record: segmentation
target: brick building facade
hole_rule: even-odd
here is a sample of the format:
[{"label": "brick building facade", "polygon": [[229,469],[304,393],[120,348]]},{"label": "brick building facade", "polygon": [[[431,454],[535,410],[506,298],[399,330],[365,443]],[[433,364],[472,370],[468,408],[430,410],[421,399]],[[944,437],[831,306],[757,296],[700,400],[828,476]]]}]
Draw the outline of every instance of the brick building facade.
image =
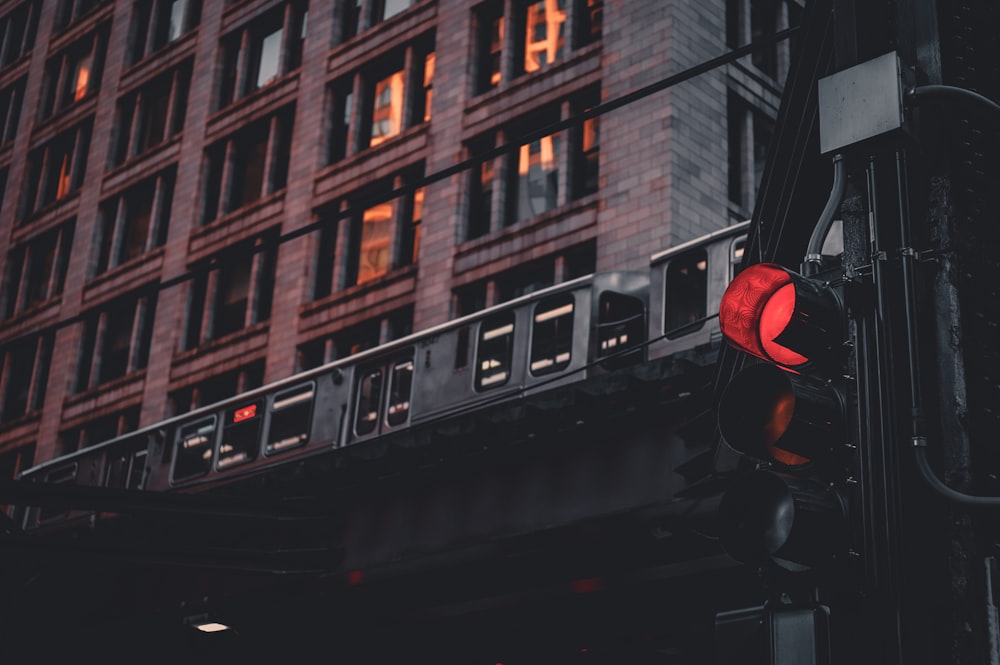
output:
[{"label": "brick building facade", "polygon": [[[573,123],[580,113],[794,23],[799,4],[777,0],[489,0],[477,3],[454,0],[244,0],[222,3],[193,0],[24,0],[0,3],[0,474],[9,478],[21,468],[555,282],[601,269],[644,269],[651,254],[748,216],[787,65],[787,44],[774,46],[598,117]],[[423,180],[468,159],[472,166],[444,179]],[[541,137],[537,131],[561,120],[569,123]]]}]

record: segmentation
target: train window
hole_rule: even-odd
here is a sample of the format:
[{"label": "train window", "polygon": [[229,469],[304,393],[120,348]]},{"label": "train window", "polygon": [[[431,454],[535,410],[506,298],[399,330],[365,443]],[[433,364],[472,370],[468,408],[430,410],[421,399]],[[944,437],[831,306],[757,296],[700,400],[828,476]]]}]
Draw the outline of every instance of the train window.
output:
[{"label": "train window", "polygon": [[736,276],[741,270],[741,266],[746,247],[747,237],[743,236],[733,240],[731,247],[731,263],[730,280]]},{"label": "train window", "polygon": [[122,489],[136,489],[140,488],[144,472],[144,468],[147,450],[143,449],[131,451],[123,450],[111,453],[105,473],[104,486],[109,488]]},{"label": "train window", "polygon": [[374,370],[362,375],[357,388],[357,407],[355,421],[355,434],[360,435],[366,435],[372,433],[377,428],[382,384],[382,370]]},{"label": "train window", "polygon": [[515,321],[513,312],[504,312],[485,319],[481,324],[476,361],[475,386],[477,390],[489,389],[503,385],[509,380],[511,372]]},{"label": "train window", "polygon": [[455,371],[461,370],[467,367],[468,363],[469,346],[470,326],[464,326],[458,330],[458,335],[456,345],[456,350],[454,366]]},{"label": "train window", "polygon": [[262,419],[262,408],[261,399],[251,403],[244,403],[227,411],[218,455],[217,468],[222,469],[252,460],[256,458],[260,440]]},{"label": "train window", "polygon": [[313,400],[315,393],[315,385],[311,382],[275,394],[272,410],[266,448],[267,454],[283,451],[305,444],[309,438]]},{"label": "train window", "polygon": [[[43,481],[46,485],[60,485],[69,484],[76,480],[78,469],[78,464],[74,463],[59,467],[49,471],[44,474]],[[43,522],[63,517],[68,513],[68,509],[55,506],[48,506],[39,508],[38,513],[38,521]]]},{"label": "train window", "polygon": [[665,280],[665,308],[664,331],[667,339],[675,339],[695,331],[703,327],[707,311],[707,251],[703,248],[697,248],[679,255],[672,260],[667,268]]},{"label": "train window", "polygon": [[132,462],[126,486],[127,489],[142,489],[145,472],[145,464],[147,456],[147,449],[136,450],[133,455]]},{"label": "train window", "polygon": [[[623,350],[636,347],[642,343],[645,337],[645,305],[640,299],[613,292],[605,291],[600,294],[598,305],[598,322],[597,329],[598,347],[597,352],[598,358],[621,354]],[[634,354],[625,354],[631,357]]]},{"label": "train window", "polygon": [[387,424],[394,427],[406,423],[409,415],[414,365],[412,360],[395,363],[391,371],[386,419]]},{"label": "train window", "polygon": [[178,481],[205,474],[211,469],[211,463],[213,442],[217,418],[213,415],[180,428],[177,438],[173,474],[173,480]]},{"label": "train window", "polygon": [[570,362],[573,340],[573,324],[574,302],[572,295],[567,294],[542,301],[535,309],[531,342],[530,368],[532,375],[540,375],[561,370],[568,366]]}]

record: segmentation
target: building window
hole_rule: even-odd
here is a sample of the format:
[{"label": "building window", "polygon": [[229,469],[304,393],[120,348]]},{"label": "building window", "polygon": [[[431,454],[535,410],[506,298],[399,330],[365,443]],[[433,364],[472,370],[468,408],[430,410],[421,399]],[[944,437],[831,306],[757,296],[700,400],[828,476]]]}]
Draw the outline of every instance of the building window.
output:
[{"label": "building window", "polygon": [[601,40],[603,33],[603,18],[604,0],[576,0],[574,7],[574,16],[576,24],[575,34],[576,32],[575,46],[579,48],[591,43]]},{"label": "building window", "polygon": [[190,349],[270,319],[275,269],[274,235],[269,235],[240,244],[221,253],[213,263],[211,270],[201,272],[189,286],[188,308],[184,342],[184,349]]},{"label": "building window", "polygon": [[[543,110],[502,129],[476,138],[468,143],[467,152],[471,159],[512,143],[515,147],[496,157],[486,156],[470,170],[467,178],[468,204],[467,212],[466,239],[473,239],[498,231],[500,227],[532,219],[560,207],[571,201],[595,193],[598,187],[600,138],[598,117],[589,118],[578,123],[569,129],[541,136],[534,135],[543,128],[559,121],[560,117],[575,117],[598,102],[599,94],[591,90],[580,97]],[[527,134],[532,136],[527,140],[517,139]]]},{"label": "building window", "polygon": [[200,0],[153,0],[152,2],[139,1],[134,4],[130,40],[128,65],[134,64],[171,43],[198,25],[200,18]]},{"label": "building window", "polygon": [[758,109],[731,92],[728,101],[728,142],[729,194],[730,200],[737,208],[734,215],[741,220],[750,216],[766,162],[767,152],[774,133],[774,121]]},{"label": "building window", "polygon": [[196,384],[173,391],[168,395],[168,417],[220,402],[228,398],[257,388],[263,385],[264,371],[264,362],[260,360],[248,364],[240,368],[207,378],[201,379]]},{"label": "building window", "polygon": [[68,429],[60,433],[60,456],[110,440],[136,430],[139,422],[139,407],[133,407],[117,413],[110,414],[97,418],[79,426]]},{"label": "building window", "polygon": [[[596,116],[584,120],[572,129],[573,147],[571,168],[572,172],[572,198],[580,198],[597,192],[599,185],[600,118]],[[574,104],[573,113],[577,115],[595,106],[599,103],[598,95],[592,94],[582,98]]]},{"label": "building window", "polygon": [[707,267],[708,257],[705,248],[699,248],[682,254],[671,260],[665,275],[664,294],[665,307],[663,328],[668,339],[675,339],[699,329],[704,325],[704,321],[695,327],[694,323],[705,318],[707,314],[707,300],[708,286]]},{"label": "building window", "polygon": [[5,346],[5,350],[0,352],[0,416],[0,422],[7,422],[40,410],[43,406],[53,345],[52,334],[23,338]]},{"label": "building window", "polygon": [[476,11],[474,19],[477,43],[477,51],[475,60],[476,74],[476,93],[481,94],[496,87],[500,84],[502,75],[502,56],[504,40],[504,25],[503,2],[492,2],[481,6]]},{"label": "building window", "polygon": [[510,16],[505,15],[505,1],[492,0],[474,8],[475,53],[473,66],[474,94],[482,94],[513,78],[543,70],[556,63],[565,60],[570,45],[567,41],[569,24],[574,25],[573,48],[580,48],[601,39],[603,30],[603,0],[512,0],[507,6],[511,12]]},{"label": "building window", "polygon": [[[731,48],[737,48],[752,43],[757,43],[772,36],[781,31],[800,23],[802,8],[798,2],[791,0],[727,0],[726,11],[727,35],[727,45]],[[786,39],[765,48],[755,49],[749,59],[751,64],[758,70],[782,84],[788,72],[790,45]]]},{"label": "building window", "polygon": [[76,22],[84,17],[93,9],[106,2],[102,0],[59,0],[57,5],[54,23],[54,28],[56,31],[61,30]]},{"label": "building window", "polygon": [[273,115],[254,122],[208,148],[206,152],[207,172],[205,183],[202,223],[207,223],[221,216],[282,190],[286,186],[294,115],[294,107],[287,107]]},{"label": "building window", "polygon": [[335,24],[337,33],[334,37],[334,43],[338,44],[349,40],[365,30],[397,16],[409,9],[418,0],[339,0],[335,9]]},{"label": "building window", "polygon": [[0,19],[0,67],[5,67],[31,52],[34,45],[38,21],[40,1],[34,0],[19,5]]},{"label": "building window", "polygon": [[[497,185],[496,180],[496,163],[500,160],[496,158],[489,158],[482,161],[469,171],[469,212],[467,232],[467,238],[472,239],[483,236],[488,234],[494,226],[494,214],[493,207]],[[471,143],[469,152],[473,155],[483,154],[492,149],[494,140],[491,134],[487,139]]]},{"label": "building window", "polygon": [[346,214],[349,209],[352,213],[342,219],[335,208],[320,214],[328,220],[320,232],[314,289],[314,298],[322,298],[337,290],[372,281],[388,274],[391,270],[414,264],[418,259],[423,210],[424,190],[420,188],[384,202],[371,205],[365,203],[380,194],[401,188],[422,176],[422,166],[345,198],[339,206]]},{"label": "building window", "polygon": [[530,73],[539,70],[564,58],[564,30],[566,21],[565,0],[540,0],[522,4],[518,18],[522,27],[523,49],[517,63],[519,72]]},{"label": "building window", "polygon": [[62,293],[73,239],[73,223],[69,222],[35,237],[12,249],[8,256],[3,295],[3,317],[9,318],[49,301]]},{"label": "building window", "polygon": [[102,274],[162,246],[166,240],[173,195],[174,171],[170,169],[135,185],[102,203],[99,210],[100,219],[96,244],[98,251],[95,274]]},{"label": "building window", "polygon": [[99,89],[109,26],[104,24],[96,31],[77,41],[47,61],[42,101],[40,105],[41,118],[46,118],[63,109],[88,97]]},{"label": "building window", "polygon": [[26,78],[21,78],[0,91],[0,145],[5,145],[13,141],[16,137],[25,88]]},{"label": "building window", "polygon": [[299,67],[306,23],[306,11],[303,3],[287,3],[255,19],[247,25],[223,37],[222,44],[222,78],[218,107],[223,108],[265,86]]},{"label": "building window", "polygon": [[85,174],[87,155],[91,133],[92,121],[88,120],[82,124],[63,132],[42,146],[29,153],[21,218],[24,219],[49,204],[60,200],[76,192],[81,185]]},{"label": "building window", "polygon": [[405,130],[430,121],[435,55],[431,38],[423,38],[386,56],[351,75],[339,79],[329,86],[327,93],[327,141],[326,156],[328,165],[361,151],[381,144],[399,135]]},{"label": "building window", "polygon": [[[557,132],[521,144],[516,155],[510,162],[512,172],[508,180],[508,221],[512,223],[530,219],[555,208],[560,204],[559,189],[560,154],[563,149],[563,132]],[[557,120],[559,116],[545,115],[534,118],[527,126],[532,127],[545,126]]]},{"label": "building window", "polygon": [[77,372],[76,391],[81,392],[95,388],[104,383],[127,375],[146,367],[147,363],[155,313],[156,299],[155,294],[151,295],[132,296],[117,300],[85,316],[84,330]]},{"label": "building window", "polygon": [[409,335],[413,332],[413,307],[405,307],[379,317],[373,318],[347,328],[331,335],[312,340],[298,347],[296,365],[296,371],[305,371],[339,359],[347,357]]},{"label": "building window", "polygon": [[117,134],[113,144],[112,166],[118,166],[129,159],[168,141],[183,130],[192,65],[189,62],[178,68],[159,76],[139,89],[121,98],[117,106],[117,119],[114,130]]}]

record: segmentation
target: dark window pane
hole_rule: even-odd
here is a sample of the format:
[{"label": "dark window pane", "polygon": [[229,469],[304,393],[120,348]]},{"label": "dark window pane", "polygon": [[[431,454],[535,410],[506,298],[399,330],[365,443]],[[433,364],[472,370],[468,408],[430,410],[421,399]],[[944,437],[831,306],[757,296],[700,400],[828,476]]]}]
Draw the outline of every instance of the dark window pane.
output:
[{"label": "dark window pane", "polygon": [[366,435],[372,433],[376,429],[378,422],[381,392],[382,374],[380,370],[376,370],[363,375],[357,386],[357,407],[355,421],[355,431],[357,435]]},{"label": "dark window pane", "polygon": [[481,324],[477,350],[475,374],[475,389],[482,390],[498,387],[507,383],[510,378],[514,335],[514,312],[504,312],[485,319]]},{"label": "dark window pane", "polygon": [[406,423],[409,417],[411,393],[414,364],[412,360],[397,363],[393,366],[390,378],[389,396],[386,417],[387,423],[391,426],[398,426]]},{"label": "dark window pane", "polygon": [[573,341],[573,327],[574,301],[571,294],[545,300],[535,308],[531,341],[530,370],[533,375],[541,375],[562,370],[568,366],[571,360]]},{"label": "dark window pane", "polygon": [[703,249],[696,249],[678,256],[671,260],[666,272],[665,281],[665,310],[664,333],[668,339],[674,339],[700,329],[704,324],[704,320],[694,325],[689,325],[707,316],[707,252]]}]

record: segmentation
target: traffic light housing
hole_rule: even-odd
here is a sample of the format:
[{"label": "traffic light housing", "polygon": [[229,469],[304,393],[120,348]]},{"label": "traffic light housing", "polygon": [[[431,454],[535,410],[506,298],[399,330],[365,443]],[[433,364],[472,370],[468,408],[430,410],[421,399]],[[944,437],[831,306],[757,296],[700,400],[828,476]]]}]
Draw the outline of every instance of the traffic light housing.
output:
[{"label": "traffic light housing", "polygon": [[722,501],[723,544],[736,560],[798,572],[826,564],[846,547],[845,498],[841,488],[846,477],[843,456],[847,439],[845,372],[845,350],[848,333],[842,295],[831,279],[804,276],[771,262],[746,267],[730,284],[720,303],[720,327],[729,344],[756,359],[730,379],[718,402],[718,428],[725,444],[754,462],[755,471],[733,480]]}]

